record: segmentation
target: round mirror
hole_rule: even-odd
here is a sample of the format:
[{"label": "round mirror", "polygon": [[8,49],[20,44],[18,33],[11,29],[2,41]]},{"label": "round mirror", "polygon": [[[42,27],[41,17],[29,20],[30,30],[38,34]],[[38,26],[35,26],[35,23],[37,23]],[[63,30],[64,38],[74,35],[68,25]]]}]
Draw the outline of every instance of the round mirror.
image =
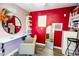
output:
[{"label": "round mirror", "polygon": [[3,20],[2,22],[2,26],[4,30],[8,33],[13,34],[15,34],[19,32],[21,28],[21,22],[18,17],[14,16],[11,12],[9,12],[7,20]]}]

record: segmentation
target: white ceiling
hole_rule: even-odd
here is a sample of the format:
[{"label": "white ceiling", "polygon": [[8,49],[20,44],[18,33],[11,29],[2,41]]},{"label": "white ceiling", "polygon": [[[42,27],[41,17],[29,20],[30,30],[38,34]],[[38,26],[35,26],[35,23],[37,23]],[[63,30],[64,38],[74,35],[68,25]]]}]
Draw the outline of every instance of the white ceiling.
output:
[{"label": "white ceiling", "polygon": [[27,11],[31,12],[36,11],[45,10],[52,9],[65,7],[74,6],[77,4],[75,3],[16,3],[16,5],[26,10]]}]

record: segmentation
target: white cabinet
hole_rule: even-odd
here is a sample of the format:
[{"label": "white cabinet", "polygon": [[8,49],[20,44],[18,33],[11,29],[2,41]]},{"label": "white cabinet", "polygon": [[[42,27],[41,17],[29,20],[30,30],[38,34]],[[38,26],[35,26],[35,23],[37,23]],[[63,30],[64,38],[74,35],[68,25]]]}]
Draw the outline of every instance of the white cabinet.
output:
[{"label": "white cabinet", "polygon": [[[63,31],[62,36],[62,52],[64,55],[67,48],[67,38],[77,38],[77,32],[69,31]],[[75,44],[73,42],[70,47],[73,51],[75,47]]]}]

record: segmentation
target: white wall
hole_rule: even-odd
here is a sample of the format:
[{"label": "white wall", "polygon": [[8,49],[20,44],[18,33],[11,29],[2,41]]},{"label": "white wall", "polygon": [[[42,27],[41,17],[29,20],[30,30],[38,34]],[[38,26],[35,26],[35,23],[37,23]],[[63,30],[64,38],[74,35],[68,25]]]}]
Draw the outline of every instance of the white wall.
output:
[{"label": "white wall", "polygon": [[[13,4],[9,3],[0,3],[0,8],[5,8],[9,10],[16,16],[19,18],[22,24],[21,31],[20,29],[19,33],[15,34],[11,35],[13,34],[7,34],[9,33],[5,32],[2,26],[1,21],[0,24],[0,41],[1,39],[1,38],[5,38],[9,36],[10,37],[14,37],[20,35],[24,33],[26,29],[26,23],[25,25],[27,12],[19,7]],[[7,39],[6,38],[6,40],[7,40]]]}]

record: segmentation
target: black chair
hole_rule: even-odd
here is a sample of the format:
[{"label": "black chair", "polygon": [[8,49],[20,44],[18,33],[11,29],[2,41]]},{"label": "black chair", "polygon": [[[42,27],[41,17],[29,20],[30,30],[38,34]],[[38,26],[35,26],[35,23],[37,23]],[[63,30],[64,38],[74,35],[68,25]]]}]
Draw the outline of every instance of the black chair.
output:
[{"label": "black chair", "polygon": [[[73,57],[75,55],[79,55],[79,47],[78,49],[79,44],[79,40],[75,38],[68,38],[67,42],[67,46],[68,46],[65,52],[66,56],[68,51],[68,57],[70,55],[69,48],[72,42],[76,44],[74,51],[72,53]],[[76,54],[76,51],[78,51],[78,54]]]}]

